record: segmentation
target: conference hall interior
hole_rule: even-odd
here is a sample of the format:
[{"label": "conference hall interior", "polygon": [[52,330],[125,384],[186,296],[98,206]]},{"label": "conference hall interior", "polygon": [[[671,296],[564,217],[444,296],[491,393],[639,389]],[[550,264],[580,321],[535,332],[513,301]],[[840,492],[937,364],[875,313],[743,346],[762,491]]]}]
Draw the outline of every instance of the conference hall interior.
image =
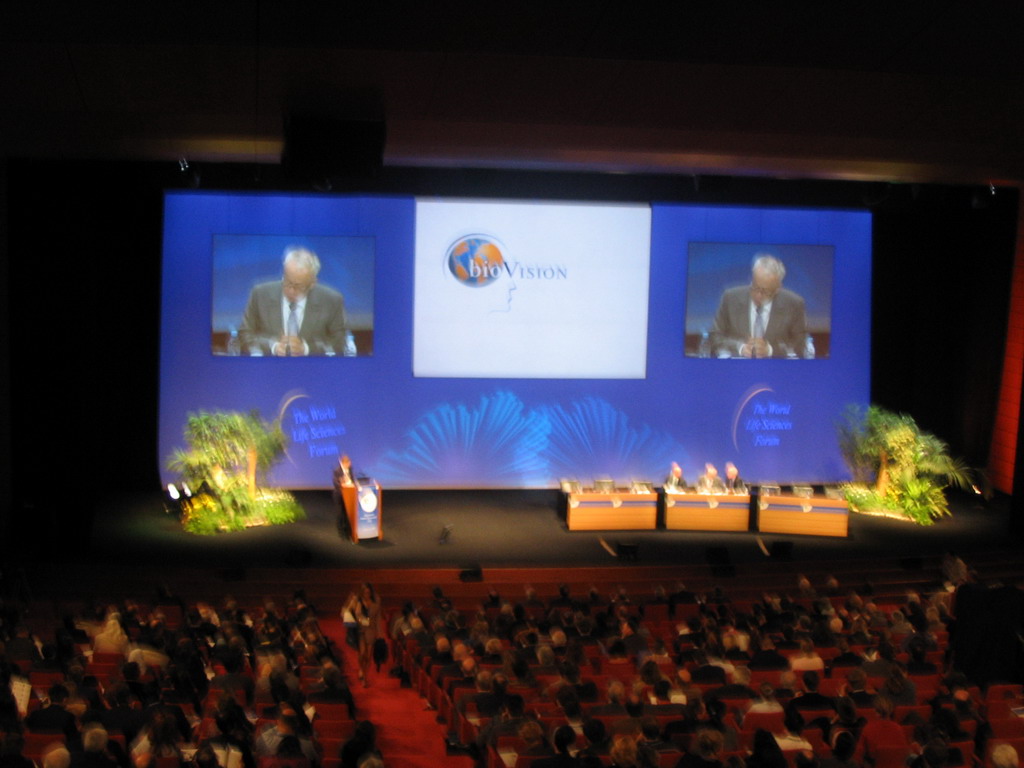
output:
[{"label": "conference hall interior", "polygon": [[[136,5],[59,0],[0,9],[0,301],[6,308],[0,340],[0,642],[2,759],[12,765],[236,768],[490,766],[567,765],[814,765],[841,758],[859,766],[1009,766],[1024,749],[1021,382],[1024,371],[1024,263],[1020,187],[1024,174],[1024,10],[1016,3],[771,6],[566,1],[504,5],[237,1]],[[257,475],[302,508],[294,522],[196,534],[197,500],[180,497],[184,418],[227,411],[284,427],[276,466]],[[262,247],[274,270],[292,241],[321,252],[323,287],[343,280],[352,348],[300,343],[289,361],[235,346],[250,283],[227,281],[235,254]],[[525,255],[506,230],[486,247],[512,246],[491,279],[517,278],[471,339],[425,341],[452,308],[425,288],[455,274],[420,256],[434,211],[489,211],[500,204],[539,241],[578,213],[583,225],[547,256]],[[905,483],[847,466],[850,404],[899,420],[927,451],[942,448],[965,483],[938,485],[924,520],[848,510],[843,482]],[[806,294],[808,342],[758,362],[712,348],[727,284],[776,243],[790,269],[775,288]],[[572,327],[572,314],[623,323],[606,347],[594,331],[560,342],[563,325],[513,325],[526,307]],[[707,463],[736,462],[750,493],[720,496],[690,488]],[[618,218],[643,224],[623,239],[643,257],[616,252]],[[351,453],[355,484],[331,488],[341,454]],[[781,431],[748,442],[763,406]],[[674,460],[683,465],[683,495],[661,490]],[[457,241],[478,248],[486,227],[467,220]],[[322,419],[319,443],[297,427],[300,417]],[[615,277],[602,283],[580,267],[597,263]],[[892,719],[896,744],[871,740]],[[642,506],[643,524],[619,522]],[[778,702],[770,718],[749,708]]]}]

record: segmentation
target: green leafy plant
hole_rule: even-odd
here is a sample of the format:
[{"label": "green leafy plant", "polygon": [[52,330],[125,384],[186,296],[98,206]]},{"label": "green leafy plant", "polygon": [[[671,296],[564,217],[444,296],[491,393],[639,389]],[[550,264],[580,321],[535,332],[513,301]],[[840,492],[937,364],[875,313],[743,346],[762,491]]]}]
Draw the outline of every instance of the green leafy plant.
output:
[{"label": "green leafy plant", "polygon": [[899,502],[904,513],[908,518],[921,525],[929,525],[938,517],[951,515],[943,487],[927,477],[909,477],[899,485]]},{"label": "green leafy plant", "polygon": [[230,530],[232,520],[222,506],[211,496],[204,493],[193,497],[183,508],[182,525],[185,530],[191,533],[201,535],[212,535],[224,530]]},{"label": "green leafy plant", "polygon": [[188,448],[176,450],[168,464],[169,468],[180,473],[185,481],[199,492],[184,506],[183,525],[190,532],[204,534],[241,529],[256,524],[292,522],[304,513],[288,492],[263,490],[260,486],[270,468],[284,453],[285,437],[278,421],[265,423],[256,410],[248,413],[199,411],[188,415],[184,433]]},{"label": "green leafy plant", "polygon": [[264,505],[263,510],[269,524],[282,524],[306,517],[304,511],[289,493],[277,492],[281,494],[276,498],[269,498]]},{"label": "green leafy plant", "polygon": [[951,456],[947,445],[934,435],[921,430],[910,415],[894,413],[873,405],[865,409],[850,405],[837,428],[840,448],[853,476],[854,482],[843,487],[851,509],[858,511],[886,511],[900,513],[920,525],[930,525],[939,517],[951,515],[944,490],[952,485],[969,489],[973,483],[972,471],[960,460]]}]

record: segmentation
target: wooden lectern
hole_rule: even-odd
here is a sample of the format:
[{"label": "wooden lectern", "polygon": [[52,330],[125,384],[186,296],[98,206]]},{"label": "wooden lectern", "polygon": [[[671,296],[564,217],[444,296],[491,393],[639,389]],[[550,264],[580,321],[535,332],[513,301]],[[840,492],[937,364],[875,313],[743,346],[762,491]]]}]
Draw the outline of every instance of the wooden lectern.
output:
[{"label": "wooden lectern", "polygon": [[357,543],[360,539],[383,538],[382,525],[382,492],[379,484],[373,480],[367,480],[341,486],[341,496],[348,522],[352,542]]}]

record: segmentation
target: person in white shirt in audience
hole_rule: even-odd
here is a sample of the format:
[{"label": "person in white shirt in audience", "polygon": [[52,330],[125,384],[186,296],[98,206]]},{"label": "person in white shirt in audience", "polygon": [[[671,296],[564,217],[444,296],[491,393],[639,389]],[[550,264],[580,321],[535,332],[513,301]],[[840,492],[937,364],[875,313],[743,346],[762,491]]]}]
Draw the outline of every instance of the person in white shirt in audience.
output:
[{"label": "person in white shirt in audience", "polygon": [[762,713],[783,712],[785,707],[775,698],[774,690],[771,684],[767,682],[762,682],[758,688],[758,698],[752,700],[746,710],[746,712]]},{"label": "person in white shirt in audience", "polygon": [[790,659],[790,669],[796,672],[802,672],[811,670],[823,672],[825,667],[824,661],[820,655],[818,655],[811,641],[806,639],[800,642],[800,652]]}]

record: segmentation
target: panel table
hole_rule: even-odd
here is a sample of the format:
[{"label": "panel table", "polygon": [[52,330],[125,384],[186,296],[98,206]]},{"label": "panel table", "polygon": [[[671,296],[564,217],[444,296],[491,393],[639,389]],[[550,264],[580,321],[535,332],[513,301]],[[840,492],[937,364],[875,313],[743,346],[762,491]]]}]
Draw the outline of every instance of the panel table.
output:
[{"label": "panel table", "polygon": [[626,489],[607,492],[584,490],[567,494],[567,523],[569,531],[580,530],[652,530],[656,529],[658,493],[634,493]]},{"label": "panel table", "polygon": [[665,528],[669,530],[732,531],[748,531],[749,515],[750,496],[746,494],[741,495],[682,493],[665,492]]},{"label": "panel table", "polygon": [[765,496],[760,498],[758,506],[758,530],[763,533],[772,533],[842,537],[848,537],[848,506],[845,499],[835,499],[822,496],[814,496],[807,498],[791,496]]}]

